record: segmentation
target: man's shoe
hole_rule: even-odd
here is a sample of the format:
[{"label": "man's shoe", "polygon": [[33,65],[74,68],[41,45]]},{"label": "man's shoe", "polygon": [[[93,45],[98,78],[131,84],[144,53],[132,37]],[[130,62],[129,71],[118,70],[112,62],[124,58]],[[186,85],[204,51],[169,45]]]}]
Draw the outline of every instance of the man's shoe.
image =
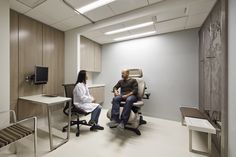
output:
[{"label": "man's shoe", "polygon": [[119,130],[124,131],[125,126],[124,123],[121,122],[117,127]]},{"label": "man's shoe", "polygon": [[91,128],[90,126],[90,131],[103,130],[104,130],[104,127],[101,126],[97,124],[93,125]]},{"label": "man's shoe", "polygon": [[119,124],[119,123],[113,120],[109,122],[108,125],[110,128],[114,128],[118,126]]}]

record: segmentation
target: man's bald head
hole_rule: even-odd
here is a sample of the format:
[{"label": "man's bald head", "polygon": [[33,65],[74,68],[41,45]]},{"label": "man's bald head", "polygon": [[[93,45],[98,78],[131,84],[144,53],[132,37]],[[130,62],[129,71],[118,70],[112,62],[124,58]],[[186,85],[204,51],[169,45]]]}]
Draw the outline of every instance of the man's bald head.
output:
[{"label": "man's bald head", "polygon": [[122,72],[122,77],[124,80],[128,79],[129,75],[129,70],[127,69],[123,69]]}]

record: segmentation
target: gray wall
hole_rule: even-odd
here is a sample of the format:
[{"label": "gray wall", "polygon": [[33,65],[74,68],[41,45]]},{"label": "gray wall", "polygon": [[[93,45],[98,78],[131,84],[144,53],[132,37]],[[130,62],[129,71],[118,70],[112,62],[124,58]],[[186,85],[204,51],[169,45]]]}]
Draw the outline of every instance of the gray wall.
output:
[{"label": "gray wall", "polygon": [[228,108],[229,112],[227,113],[229,114],[228,116],[229,124],[228,122],[229,130],[228,138],[229,140],[229,157],[236,157],[236,152],[235,148],[236,142],[236,127],[235,123],[236,117],[236,99],[235,95],[236,91],[236,72],[235,70],[236,64],[235,60],[236,56],[236,43],[235,45],[236,37],[236,17],[235,19],[236,11],[236,1],[234,0],[229,0],[229,21],[228,25],[229,24],[228,28],[229,28],[228,32],[229,38],[228,36],[229,47],[228,51],[229,71],[229,82],[228,89],[229,87]]},{"label": "gray wall", "polygon": [[[9,14],[9,1],[7,0],[1,0],[0,3],[0,75],[1,73],[0,80],[0,111],[9,110],[10,106],[10,63],[9,65],[10,59],[10,50],[9,46],[10,40],[10,34],[9,19],[10,21]],[[5,125],[9,123],[9,118],[5,118],[10,116],[1,114],[0,117],[0,128],[5,126]]]},{"label": "gray wall", "polygon": [[113,96],[111,92],[112,88],[117,81],[121,78],[120,73],[123,68],[140,68],[143,70],[144,76],[149,92],[151,92],[151,97],[149,100],[145,100],[145,105],[143,108],[143,114],[166,119],[179,121],[180,117],[179,106],[183,105],[186,106],[198,106],[198,29],[192,29],[186,31],[178,32],[134,40],[111,44],[105,45],[102,48],[102,71],[100,74],[94,75],[93,83],[106,83],[105,94],[105,99],[104,108],[110,108],[111,106],[110,102]]},{"label": "gray wall", "polygon": [[9,109],[10,105],[10,66],[9,61],[10,63],[10,50],[9,46],[10,38],[10,32],[9,19],[10,21],[9,14],[9,1],[7,0],[2,1],[2,0],[0,2],[0,75],[1,73],[0,82],[0,111]]}]

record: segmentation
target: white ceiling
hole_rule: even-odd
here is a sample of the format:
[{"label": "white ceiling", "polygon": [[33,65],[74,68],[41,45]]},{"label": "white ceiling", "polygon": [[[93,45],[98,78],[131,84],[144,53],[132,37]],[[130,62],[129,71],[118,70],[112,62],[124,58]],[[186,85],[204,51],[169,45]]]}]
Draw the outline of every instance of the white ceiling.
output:
[{"label": "white ceiling", "polygon": [[[152,31],[156,31],[156,34],[160,34],[193,28],[200,27],[208,15],[217,0],[117,0],[109,4],[85,13],[84,15],[91,19],[94,23],[90,21],[85,17],[76,13],[73,9],[69,7],[61,0],[47,0],[33,8],[31,8],[21,2],[26,2],[29,0],[14,0],[10,0],[10,7],[18,12],[63,31],[67,31],[75,28],[79,30],[81,26],[91,25],[105,21],[122,16],[122,18],[128,20],[120,20],[123,22],[112,24],[108,25],[108,26],[93,30],[88,30],[81,34],[101,44],[114,42],[114,38],[126,36],[141,33]],[[112,35],[104,35],[105,32],[150,21],[154,21],[153,25]],[[74,8],[78,8],[95,1],[96,0],[64,0],[67,2]],[[144,8],[148,9],[154,6],[157,7],[156,13],[152,11],[148,14],[144,12],[137,18],[133,19],[125,18],[125,15],[129,15],[133,12],[136,13],[140,10],[141,14]],[[39,0],[33,0],[37,2]]]}]

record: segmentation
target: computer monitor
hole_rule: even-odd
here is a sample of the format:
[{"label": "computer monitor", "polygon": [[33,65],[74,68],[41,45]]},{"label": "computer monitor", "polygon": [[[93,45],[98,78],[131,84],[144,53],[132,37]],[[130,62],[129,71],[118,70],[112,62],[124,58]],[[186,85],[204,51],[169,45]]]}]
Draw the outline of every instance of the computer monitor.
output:
[{"label": "computer monitor", "polygon": [[48,67],[39,66],[35,66],[35,71],[34,84],[46,84],[48,81]]}]

